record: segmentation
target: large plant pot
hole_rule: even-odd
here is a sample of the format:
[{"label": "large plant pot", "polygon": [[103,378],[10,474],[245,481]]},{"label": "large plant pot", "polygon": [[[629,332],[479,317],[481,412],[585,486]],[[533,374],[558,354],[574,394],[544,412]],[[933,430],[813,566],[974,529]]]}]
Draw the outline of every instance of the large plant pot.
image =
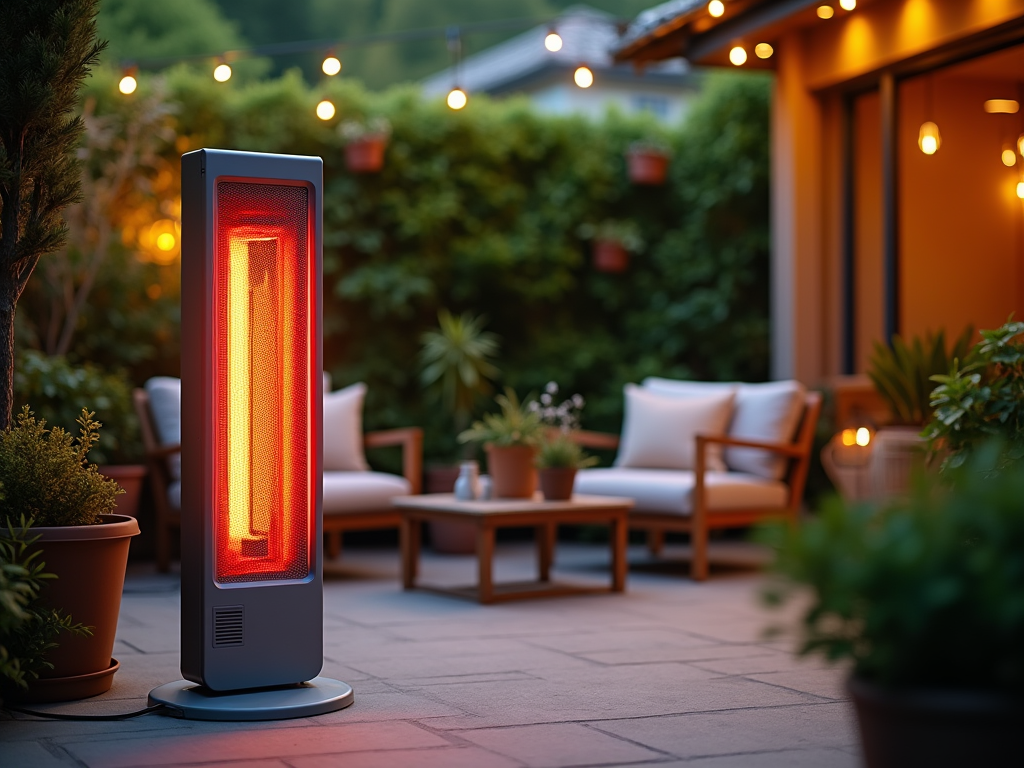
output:
[{"label": "large plant pot", "polygon": [[147,471],[145,465],[104,465],[99,467],[99,473],[113,480],[126,492],[124,494],[117,496],[117,505],[114,513],[137,518],[143,485]]},{"label": "large plant pot", "polygon": [[572,467],[542,468],[538,470],[539,487],[545,500],[553,501],[568,500],[572,497],[574,482],[577,470],[573,466]]},{"label": "large plant pot", "polygon": [[599,271],[610,273],[622,273],[628,268],[629,260],[629,253],[621,243],[613,240],[595,240],[593,244],[593,265]]},{"label": "large plant pot", "polygon": [[49,651],[46,658],[55,666],[40,673],[40,681],[30,682],[28,692],[13,691],[23,701],[63,701],[94,696],[108,691],[118,666],[112,655],[131,537],[139,535],[139,526],[134,518],[124,515],[103,515],[98,525],[55,527],[35,527],[30,530],[41,538],[32,547],[41,549],[46,572],[57,574],[40,593],[41,603],[61,610],[75,621],[93,628],[91,636],[72,636],[64,633],[58,638],[59,646]]},{"label": "large plant pot", "polygon": [[663,185],[666,181],[669,162],[669,156],[660,152],[652,151],[631,151],[626,154],[629,179],[635,185]]},{"label": "large plant pot", "polygon": [[905,495],[909,492],[911,477],[916,470],[923,468],[926,455],[926,440],[920,436],[920,427],[885,427],[876,432],[872,441],[872,455],[868,471],[870,495],[877,499],[886,499]]},{"label": "large plant pot", "polygon": [[383,168],[384,160],[384,152],[387,141],[383,136],[369,136],[349,142],[345,148],[346,165],[349,170],[356,173],[371,173],[378,172]]},{"label": "large plant pot", "polygon": [[1007,767],[1024,765],[1024,700],[1000,696],[995,693],[946,690],[890,691],[858,679],[850,679],[848,686],[857,714],[866,765],[870,768],[905,768],[909,766],[927,766],[931,768],[961,768],[965,766]]},{"label": "large plant pot", "polygon": [[493,497],[498,498],[531,498],[537,489],[537,471],[535,465],[536,448],[529,446],[500,446],[488,445],[486,449],[488,457],[488,466],[493,485]]}]

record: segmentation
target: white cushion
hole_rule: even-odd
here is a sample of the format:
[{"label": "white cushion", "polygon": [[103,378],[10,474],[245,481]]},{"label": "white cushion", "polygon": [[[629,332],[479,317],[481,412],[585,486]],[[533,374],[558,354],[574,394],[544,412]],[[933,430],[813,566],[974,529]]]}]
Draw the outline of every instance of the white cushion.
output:
[{"label": "white cushion", "polygon": [[[696,461],[695,439],[698,434],[711,435],[724,435],[731,416],[734,394],[731,390],[702,397],[682,398],[651,393],[634,384],[627,384],[624,389],[625,397],[625,411],[620,447],[614,466],[671,469],[693,469]],[[706,467],[712,470],[725,471],[720,446],[708,446]]]},{"label": "white cushion", "polygon": [[[181,382],[179,378],[165,377],[155,377],[148,380],[144,386],[150,401],[150,408],[159,443],[163,446],[180,444],[181,439],[180,422],[181,396]],[[173,480],[181,480],[181,458],[179,453],[167,458],[168,472]],[[180,492],[179,503],[176,507],[180,507]]]},{"label": "white cushion", "polygon": [[323,471],[347,471],[364,472],[370,469],[366,461],[363,447],[362,416],[363,403],[367,387],[364,383],[356,383],[345,388],[325,395],[323,405]]},{"label": "white cushion", "polygon": [[323,478],[323,511],[325,515],[392,509],[393,497],[411,494],[411,486],[404,477],[372,471],[354,472],[325,472]]},{"label": "white cushion", "polygon": [[[643,388],[654,393],[684,397],[700,397],[735,389],[736,397],[732,420],[728,429],[728,436],[738,439],[777,443],[790,443],[794,438],[803,410],[806,388],[799,382],[794,380],[752,384],[677,381],[651,377],[643,381]],[[723,456],[728,469],[752,474],[771,479],[783,479],[787,465],[787,458],[756,449],[729,447]]]},{"label": "white cushion", "polygon": [[[574,492],[581,494],[627,497],[635,500],[634,511],[684,515],[692,514],[695,472],[683,470],[610,468],[579,470],[575,478]],[[706,507],[711,511],[750,508],[784,508],[788,502],[789,490],[785,483],[739,472],[705,472]]]}]

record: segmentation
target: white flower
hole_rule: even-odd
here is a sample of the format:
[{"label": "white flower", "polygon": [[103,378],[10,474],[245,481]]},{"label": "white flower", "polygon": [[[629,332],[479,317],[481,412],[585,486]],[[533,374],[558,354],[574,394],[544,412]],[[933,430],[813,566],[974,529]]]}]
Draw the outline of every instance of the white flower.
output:
[{"label": "white flower", "polygon": [[545,390],[548,395],[552,395],[557,394],[558,390],[558,386],[556,382],[552,381],[546,385]]},{"label": "white flower", "polygon": [[543,405],[548,406],[552,404],[552,398],[550,394],[546,393],[541,395],[540,401]]},{"label": "white flower", "polygon": [[579,394],[575,394],[572,398],[572,404],[577,408],[583,408],[585,404],[584,398]]}]

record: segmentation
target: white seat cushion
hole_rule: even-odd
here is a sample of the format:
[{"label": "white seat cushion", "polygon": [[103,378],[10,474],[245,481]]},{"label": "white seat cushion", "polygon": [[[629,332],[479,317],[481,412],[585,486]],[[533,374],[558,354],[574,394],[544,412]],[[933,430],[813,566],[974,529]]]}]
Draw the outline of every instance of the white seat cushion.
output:
[{"label": "white seat cushion", "polygon": [[323,477],[323,511],[325,515],[392,509],[391,499],[398,496],[411,494],[411,487],[408,481],[403,477],[391,474],[370,471],[360,472],[355,471],[349,472],[325,471]]},{"label": "white seat cushion", "polygon": [[[692,512],[692,495],[695,482],[694,472],[687,470],[613,468],[580,470],[576,475],[574,493],[625,497],[635,499],[634,511],[686,515]],[[750,508],[784,508],[788,501],[789,490],[785,483],[739,472],[705,472],[705,486],[709,511]]]},{"label": "white seat cushion", "polygon": [[370,470],[365,458],[363,443],[362,422],[363,404],[367,388],[364,383],[356,383],[338,391],[325,394],[323,401],[323,467],[325,471],[343,471],[364,472]]},{"label": "white seat cushion", "polygon": [[[642,387],[653,393],[687,398],[701,397],[732,390],[736,391],[735,407],[727,435],[738,439],[777,443],[790,443],[794,438],[803,410],[806,389],[800,382],[793,380],[752,384],[740,383],[678,381],[653,377],[643,380]],[[728,469],[777,480],[785,476],[788,458],[761,450],[729,447],[724,454],[725,465]]]},{"label": "white seat cushion", "polygon": [[[181,392],[181,379],[160,376],[149,379],[144,386],[150,401],[150,410],[160,445],[164,446],[180,444],[181,439],[180,420]],[[167,458],[168,473],[173,480],[181,480],[181,462],[180,453]]]}]

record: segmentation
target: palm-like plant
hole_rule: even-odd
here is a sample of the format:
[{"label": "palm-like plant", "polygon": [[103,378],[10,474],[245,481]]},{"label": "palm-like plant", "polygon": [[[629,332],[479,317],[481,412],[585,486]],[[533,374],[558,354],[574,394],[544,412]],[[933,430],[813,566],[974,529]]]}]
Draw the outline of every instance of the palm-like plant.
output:
[{"label": "palm-like plant", "polygon": [[486,320],[481,316],[474,317],[468,312],[456,317],[444,308],[438,312],[439,328],[423,333],[422,340],[420,380],[423,386],[434,391],[445,408],[451,412],[456,432],[462,431],[468,424],[477,398],[492,392],[492,382],[500,372],[491,361],[499,351],[499,339],[495,334],[483,330]]}]

